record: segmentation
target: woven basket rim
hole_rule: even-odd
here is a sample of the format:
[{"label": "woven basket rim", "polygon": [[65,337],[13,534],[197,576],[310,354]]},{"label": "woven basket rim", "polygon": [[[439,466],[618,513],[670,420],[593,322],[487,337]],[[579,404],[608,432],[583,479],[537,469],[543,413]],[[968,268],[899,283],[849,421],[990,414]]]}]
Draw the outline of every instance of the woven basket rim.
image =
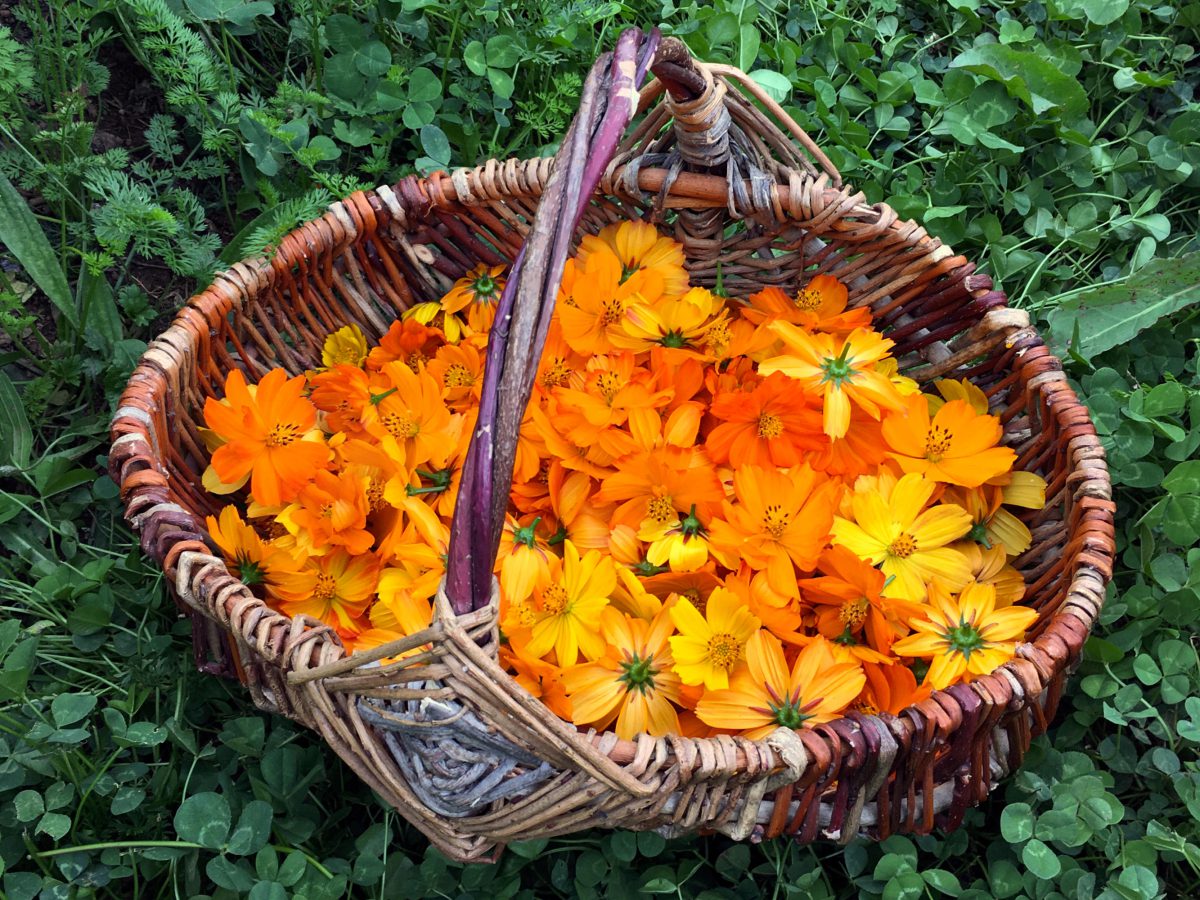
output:
[{"label": "woven basket rim", "polygon": [[[961,714],[961,702],[968,693],[979,695],[972,702],[1019,693],[1028,707],[1062,671],[1078,662],[1075,650],[1097,619],[1113,561],[1111,485],[1102,451],[1085,409],[1070,390],[1057,359],[1050,354],[1023,312],[994,304],[970,333],[975,342],[1004,342],[1011,348],[1023,341],[1028,351],[1040,349],[1046,373],[1024,388],[1067,403],[1057,408],[1072,460],[1066,484],[1085,507],[1096,510],[1094,534],[1067,535],[1063,556],[1065,601],[1052,612],[1033,641],[1020,647],[1018,656],[988,676],[935,693],[894,718],[880,713],[880,720],[938,721]],[[130,379],[130,386],[149,378],[159,385],[153,399],[161,406],[168,392],[179,396],[180,361],[192,363],[204,333],[245,299],[267,289],[298,265],[303,269],[318,247],[340,251],[385,226],[405,231],[433,208],[484,203],[513,195],[489,189],[498,179],[507,185],[544,183],[552,164],[551,159],[497,161],[360,192],[332,204],[324,215],[300,226],[284,237],[274,258],[256,257],[234,263],[182,307],[168,329],[152,343]],[[163,454],[154,441],[151,412],[128,402],[128,391],[113,418],[113,460],[137,446],[148,445],[157,470],[145,469],[119,482],[127,516],[137,530],[153,515],[173,517],[176,530],[143,537],[143,547],[159,562],[180,596],[201,607],[190,587],[198,566],[220,596],[243,585],[203,542],[207,535],[200,517],[171,500],[161,501]],[[239,610],[239,625],[252,618],[262,660],[294,674],[297,662],[320,657],[319,645],[341,645],[331,628],[301,618],[290,618],[259,601]],[[889,295],[896,304],[967,261],[911,220],[901,220],[888,205],[859,203],[853,205],[863,228],[892,230],[937,261],[900,296]],[[723,176],[684,173],[675,180],[666,196],[668,206],[724,206],[729,184]],[[642,198],[624,189],[624,169],[608,171],[597,193],[637,204]],[[612,760],[632,758],[637,742],[598,740],[579,731],[580,740],[608,746]],[[789,216],[797,183],[772,186],[780,222]],[[637,186],[645,193],[659,192],[668,174],[660,168],[637,172]],[[833,188],[824,174],[801,177],[801,183],[847,200],[850,188]],[[305,634],[286,657],[281,655],[283,638]],[[826,739],[803,728],[806,748]],[[986,286],[972,291],[973,296],[994,295]],[[149,487],[158,491],[149,505],[144,494]],[[529,695],[509,676],[509,688]],[[311,669],[302,678],[322,677]]]}]

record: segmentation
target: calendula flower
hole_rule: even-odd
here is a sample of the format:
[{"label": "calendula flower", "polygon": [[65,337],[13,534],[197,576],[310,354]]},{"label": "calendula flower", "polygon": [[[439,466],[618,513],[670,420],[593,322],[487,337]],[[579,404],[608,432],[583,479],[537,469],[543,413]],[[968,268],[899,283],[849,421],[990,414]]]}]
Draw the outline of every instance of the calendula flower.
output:
[{"label": "calendula flower", "polygon": [[629,740],[644,732],[655,736],[681,733],[676,705],[681,702],[681,683],[673,668],[674,663],[668,641],[673,628],[668,609],[663,609],[651,621],[630,617],[610,607],[603,611],[601,627],[607,651],[594,662],[567,669],[563,675],[563,684],[571,702],[573,723],[603,729],[613,725],[618,737]]},{"label": "calendula flower", "polygon": [[325,340],[322,351],[322,363],[325,368],[331,368],[338,365],[348,365],[354,367],[362,367],[368,353],[366,338],[357,325],[349,324],[330,334]]},{"label": "calendula flower", "polygon": [[250,588],[261,584],[269,596],[275,598],[280,581],[296,574],[301,565],[293,556],[261,538],[254,528],[244,522],[234,506],[226,506],[222,510],[218,519],[208,515],[206,522],[210,536],[220,549],[230,572]]},{"label": "calendula flower", "polygon": [[721,422],[708,434],[705,445],[714,462],[730,464],[733,468],[748,465],[789,468],[803,461],[807,451],[822,449],[828,442],[822,432],[822,415],[818,398],[807,393],[782,373],[769,376],[749,391],[727,391],[714,397],[710,410],[712,416]]},{"label": "calendula flower", "polygon": [[995,608],[995,591],[991,585],[971,584],[956,598],[937,586],[931,591],[929,620],[912,623],[916,633],[894,644],[892,648],[897,655],[927,658],[931,662],[924,680],[935,689],[943,689],[961,680],[968,681],[990,673],[1015,655],[1017,641],[1022,639],[1027,628],[1037,620],[1037,611],[1026,607]]},{"label": "calendula flower", "polygon": [[620,282],[624,283],[636,277],[653,276],[661,285],[659,294],[653,294],[645,290],[640,291],[647,301],[654,302],[660,295],[677,296],[688,290],[688,275],[684,265],[683,245],[667,237],[662,236],[652,224],[641,221],[630,221],[608,225],[595,236],[585,235],[581,240],[578,257],[586,264],[594,255],[608,251],[616,258],[620,266]]},{"label": "calendula flower", "polygon": [[904,414],[888,416],[883,423],[883,436],[892,451],[891,455],[905,472],[919,472],[934,480],[969,487],[976,487],[1011,469],[1016,457],[1015,450],[998,445],[1003,432],[998,418],[988,415],[980,415],[967,402],[957,400],[944,403],[931,420],[925,395],[915,395],[907,398]]},{"label": "calendula flower", "polygon": [[490,331],[494,320],[497,306],[505,285],[504,266],[488,266],[479,264],[458,280],[441,300],[442,310],[448,314],[460,314],[465,308],[468,325],[475,333]]},{"label": "calendula flower", "polygon": [[869,328],[871,324],[871,312],[866,306],[847,310],[848,292],[845,286],[833,276],[822,274],[815,277],[794,295],[790,296],[780,288],[771,285],[750,296],[741,314],[751,322],[760,323],[776,319],[795,324],[811,331],[819,331],[837,334],[847,334],[859,328]]},{"label": "calendula flower", "polygon": [[851,418],[851,407],[855,405],[875,419],[880,418],[882,410],[899,410],[904,408],[903,398],[888,378],[876,371],[875,365],[889,353],[894,343],[871,330],[860,328],[843,337],[820,333],[810,334],[787,322],[775,321],[769,327],[784,343],[787,354],[763,360],[758,371],[765,376],[777,371],[797,380],[809,390],[821,393],[824,401],[824,432],[834,440],[846,436]]},{"label": "calendula flower", "polygon": [[576,664],[580,651],[588,660],[594,660],[604,653],[605,645],[600,633],[600,613],[608,604],[617,584],[616,571],[611,559],[594,550],[581,557],[572,543],[568,541],[564,543],[562,565],[553,565],[547,583],[533,590],[536,613],[526,651],[529,655],[540,658],[553,649],[559,666],[570,666]]},{"label": "calendula flower", "polygon": [[644,520],[638,534],[639,539],[649,543],[645,559],[657,566],[668,565],[672,572],[692,572],[699,569],[708,562],[710,548],[707,529],[696,515],[696,508],[694,504],[687,515],[677,514],[666,522],[650,517]]},{"label": "calendula flower", "polygon": [[703,685],[709,690],[726,689],[729,685],[729,676],[743,656],[746,643],[761,625],[737,595],[722,587],[716,587],[709,596],[702,615],[689,600],[681,599],[671,605],[669,613],[679,633],[669,639],[676,672],[685,685]]},{"label": "calendula flower", "polygon": [[781,642],[765,632],[757,631],[747,643],[747,667],[734,674],[729,689],[709,692],[698,702],[695,711],[700,720],[713,727],[739,732],[751,739],[763,738],[779,727],[794,729],[818,725],[836,718],[859,695],[865,683],[862,667],[854,663],[836,663],[827,642],[818,637],[799,651],[789,673]]},{"label": "calendula flower", "polygon": [[929,582],[937,577],[956,591],[970,579],[970,570],[963,555],[947,546],[967,533],[971,526],[970,516],[960,507],[952,505],[927,506],[936,488],[935,483],[914,472],[901,478],[886,497],[878,490],[855,490],[851,500],[853,518],[835,517],[832,528],[832,540],[874,565],[880,565],[885,575],[894,577],[889,593],[900,599],[921,602],[926,599]]},{"label": "calendula flower", "polygon": [[815,472],[807,464],[793,467],[785,472],[778,469],[744,466],[736,470],[733,477],[733,491],[736,502],[724,501],[722,517],[712,520],[711,542],[720,560],[731,570],[743,559],[752,569],[766,571],[772,588],[783,595],[798,596],[797,570],[812,570],[827,541],[839,493],[838,485]]},{"label": "calendula flower", "polygon": [[301,571],[283,581],[280,586],[281,610],[288,615],[305,615],[333,626],[336,630],[353,635],[363,630],[361,619],[375,594],[380,568],[378,559],[371,553],[353,557],[342,547],[323,557],[310,557]]},{"label": "calendula flower", "polygon": [[214,451],[211,463],[220,481],[229,484],[250,476],[250,491],[255,500],[267,507],[290,502],[318,470],[327,467],[330,453],[316,424],[316,408],[303,395],[305,380],[302,375],[289,379],[283,369],[274,369],[262,378],[252,396],[240,370],[232,369],[226,379],[224,403],[208,397],[204,409],[205,423],[225,442]]}]

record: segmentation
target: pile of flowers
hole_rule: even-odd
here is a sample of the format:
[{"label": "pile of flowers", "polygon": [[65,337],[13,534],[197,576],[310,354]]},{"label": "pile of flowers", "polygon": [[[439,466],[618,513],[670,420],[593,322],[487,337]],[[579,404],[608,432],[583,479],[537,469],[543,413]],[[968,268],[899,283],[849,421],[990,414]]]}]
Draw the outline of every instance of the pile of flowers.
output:
[{"label": "pile of flowers", "polygon": [[[891,341],[873,329],[869,310],[847,308],[847,288],[829,275],[814,276],[795,296],[773,286],[740,300],[689,284],[682,248],[643,222],[623,222],[584,239],[567,268],[517,450],[510,507],[497,561],[504,663],[519,683],[565,720],[631,735],[740,733],[751,736],[826,722],[849,709],[893,713],[939,689],[986,674],[1008,659],[1038,615],[1020,604],[1026,587],[1010,560],[1031,546],[1030,532],[1009,507],[1041,508],[1046,484],[1019,470],[982,391],[967,381],[940,381],[931,395],[897,371]],[[253,385],[232,370],[222,399],[209,399],[204,411],[212,462],[203,480],[209,492],[245,498],[207,523],[230,569],[276,610],[319,620],[335,628],[349,651],[376,647],[427,628],[446,562],[459,479],[476,418],[488,335],[504,283],[503,267],[478,267],[441,298],[409,310],[372,349],[354,325],[328,336],[320,369],[293,377],[275,368]]]}]

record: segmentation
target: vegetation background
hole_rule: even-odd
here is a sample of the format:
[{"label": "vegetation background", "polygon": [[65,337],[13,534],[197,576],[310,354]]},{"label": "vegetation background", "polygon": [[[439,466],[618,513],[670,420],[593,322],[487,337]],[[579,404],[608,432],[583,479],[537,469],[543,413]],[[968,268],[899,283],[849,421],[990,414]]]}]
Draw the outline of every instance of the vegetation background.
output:
[{"label": "vegetation background", "polygon": [[[807,0],[627,0],[17,0],[0,0],[0,794],[0,898],[345,898],[574,896],[783,897],[1143,898],[1200,896],[1200,662],[1196,643],[1200,613],[1200,400],[1200,240],[1199,3],[1149,0]],[[738,64],[781,100],[870,200],[885,200],[979,262],[1045,328],[1095,415],[1117,482],[1119,565],[1101,625],[1048,737],[1037,740],[1025,767],[956,833],[830,848],[609,832],[514,846],[496,867],[453,866],[381,806],[309,732],[253,711],[242,688],[193,672],[188,631],[120,518],[115,485],[101,475],[111,405],[148,337],[220,266],[260,250],[346,192],[439,167],[550,151],[572,114],[585,69],[625,24],[659,24],[706,59]]]}]

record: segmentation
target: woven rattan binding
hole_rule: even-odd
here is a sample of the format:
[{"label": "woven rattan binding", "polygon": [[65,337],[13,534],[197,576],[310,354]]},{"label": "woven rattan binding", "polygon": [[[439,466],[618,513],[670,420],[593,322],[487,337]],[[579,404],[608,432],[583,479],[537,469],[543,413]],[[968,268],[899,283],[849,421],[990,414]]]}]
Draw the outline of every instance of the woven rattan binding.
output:
[{"label": "woven rattan binding", "polygon": [[[656,59],[657,79],[641,92],[640,122],[621,144],[584,216],[580,230],[594,233],[607,223],[645,214],[684,245],[692,282],[713,287],[719,274],[732,297],[772,284],[792,289],[818,273],[832,273],[848,284],[853,305],[868,305],[896,345],[903,369],[923,384],[941,376],[969,377],[985,390],[1023,469],[1041,473],[1049,483],[1046,508],[1025,514],[1034,546],[1017,560],[1040,618],[1016,658],[988,677],[941,692],[896,716],[851,714],[827,725],[753,741],[736,737],[618,739],[612,734],[583,733],[556,718],[498,667],[495,600],[459,617],[440,593],[432,627],[400,642],[349,657],[328,625],[275,613],[230,573],[212,548],[203,520],[220,506],[200,485],[207,458],[199,431],[205,397],[218,396],[231,367],[256,380],[275,365],[296,373],[318,364],[324,336],[351,321],[376,340],[399,313],[416,302],[434,300],[475,263],[508,264],[517,256],[556,162],[546,159],[499,161],[352,195],[283,238],[275,255],[238,262],[192,299],[143,356],[114,414],[109,466],[144,551],[161,563],[179,603],[193,614],[197,666],[244,679],[257,705],[310,726],[370,786],[452,859],[489,860],[508,841],[563,834],[590,827],[659,829],[671,835],[708,827],[751,841],[786,834],[804,842],[950,828],[1022,759],[1032,736],[1044,731],[1101,607],[1113,560],[1113,506],[1104,455],[1086,411],[1023,311],[1008,309],[990,279],[912,222],[844,187],[834,167],[775,102],[736,69],[692,63],[680,46],[667,41]],[[400,662],[377,661],[415,650]]]}]

